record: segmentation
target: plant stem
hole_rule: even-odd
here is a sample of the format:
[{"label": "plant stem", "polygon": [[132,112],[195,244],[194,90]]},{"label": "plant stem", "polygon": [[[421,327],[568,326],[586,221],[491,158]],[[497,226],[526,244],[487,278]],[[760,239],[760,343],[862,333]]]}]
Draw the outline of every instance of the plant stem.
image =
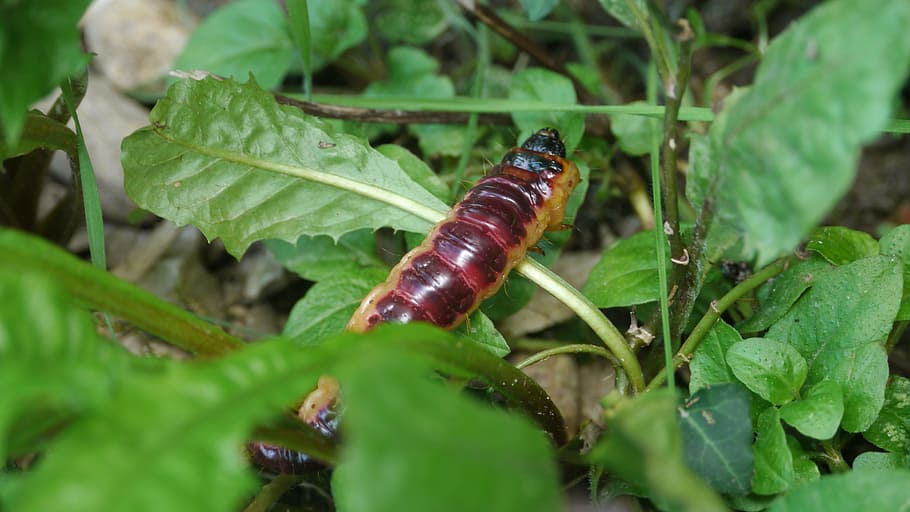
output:
[{"label": "plant stem", "polygon": [[885,344],[885,348],[888,353],[892,351],[901,338],[910,323],[910,321],[905,320],[901,321],[895,322]]},{"label": "plant stem", "polygon": [[622,335],[616,328],[600,311],[590,300],[561,278],[533,259],[526,258],[516,266],[515,270],[529,279],[574,311],[597,335],[620,362],[635,392],[641,392],[644,388],[644,377],[639,362]]},{"label": "plant stem", "polygon": [[835,446],[831,439],[821,441],[820,443],[824,451],[821,457],[824,459],[832,473],[841,473],[849,471],[850,467],[846,462],[838,447]]},{"label": "plant stem", "polygon": [[302,480],[303,476],[288,474],[279,474],[270,482],[262,487],[259,492],[249,504],[245,507],[244,512],[265,512],[269,510],[286,491]]},{"label": "plant stem", "polygon": [[[482,24],[476,32],[477,51],[476,68],[470,96],[476,98],[481,98],[483,94],[484,79],[486,75],[490,59],[488,28]],[[451,198],[456,198],[462,185],[462,181],[477,130],[479,113],[475,112],[469,114],[467,126],[464,132],[464,143],[451,186],[450,193]]]},{"label": "plant stem", "polygon": [[621,367],[620,362],[614,357],[612,353],[602,347],[588,344],[569,344],[540,351],[514,366],[519,369],[522,369],[542,361],[556,355],[586,353],[594,354],[609,360],[618,371]]},{"label": "plant stem", "polygon": [[[757,272],[736,286],[718,300],[712,303],[711,307],[700,320],[682,345],[674,358],[673,370],[688,362],[689,358],[703,338],[711,329],[726,309],[733,305],[739,298],[771,278],[784,271],[789,265],[789,258],[781,258]],[[662,384],[667,377],[667,367],[655,376],[645,389],[651,390]]]},{"label": "plant stem", "polygon": [[33,272],[49,276],[67,292],[88,307],[118,316],[171,344],[200,356],[219,356],[241,347],[245,344],[242,340],[199,318],[178,307],[164,301],[147,291],[114,276],[75,257],[62,249],[43,240],[17,231],[0,229],[0,268],[9,268],[21,272]]}]

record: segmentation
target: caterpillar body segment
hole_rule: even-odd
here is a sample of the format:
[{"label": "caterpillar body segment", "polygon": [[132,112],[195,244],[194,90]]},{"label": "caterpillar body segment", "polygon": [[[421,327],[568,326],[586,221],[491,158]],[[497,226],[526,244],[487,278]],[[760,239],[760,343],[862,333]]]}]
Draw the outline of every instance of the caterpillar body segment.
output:
[{"label": "caterpillar body segment", "polygon": [[452,208],[446,218],[433,227],[423,243],[406,254],[387,279],[368,294],[350,320],[346,330],[364,332],[383,322],[405,323],[423,321],[448,329],[456,327],[487,298],[499,289],[508,273],[542,237],[545,231],[561,229],[568,197],[580,180],[577,165],[565,159],[565,148],[555,129],[542,129],[525,141],[521,147],[513,149]]}]

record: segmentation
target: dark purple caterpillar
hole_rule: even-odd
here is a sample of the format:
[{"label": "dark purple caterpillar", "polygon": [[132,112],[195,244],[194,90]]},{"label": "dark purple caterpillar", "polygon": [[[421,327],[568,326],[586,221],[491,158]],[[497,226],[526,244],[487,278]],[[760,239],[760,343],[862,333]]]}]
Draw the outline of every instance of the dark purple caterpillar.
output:
[{"label": "dark purple caterpillar", "polygon": [[446,218],[433,227],[422,244],[406,254],[390,273],[388,279],[366,296],[346,327],[349,331],[363,332],[382,322],[399,322],[425,321],[446,329],[455,328],[487,298],[498,291],[508,273],[542,237],[545,231],[562,228],[566,202],[580,178],[576,165],[565,159],[565,147],[555,129],[542,129],[527,139],[521,147],[512,150],[483,178],[455,205]]},{"label": "dark purple caterpillar", "polygon": [[[424,241],[404,256],[391,271],[388,278],[367,295],[346,326],[349,331],[364,332],[383,322],[404,323],[422,321],[447,329],[456,327],[487,298],[498,291],[507,275],[531,248],[535,247],[547,230],[562,229],[567,199],[581,179],[577,166],[566,158],[565,147],[555,129],[544,128],[528,138],[520,148],[514,148],[451,209],[447,217],[433,227]],[[253,442],[250,449],[253,460],[266,469],[277,472],[298,472],[306,470],[313,460],[303,454]],[[308,396],[299,414],[303,420],[317,427],[320,415],[332,408],[338,385],[323,376],[317,389]]]}]

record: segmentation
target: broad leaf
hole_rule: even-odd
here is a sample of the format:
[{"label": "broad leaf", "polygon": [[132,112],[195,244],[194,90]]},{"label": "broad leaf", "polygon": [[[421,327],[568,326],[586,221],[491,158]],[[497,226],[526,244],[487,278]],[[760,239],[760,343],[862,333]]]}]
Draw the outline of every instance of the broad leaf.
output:
[{"label": "broad leaf", "polygon": [[730,347],[726,354],[726,360],[737,379],[752,391],[773,404],[778,405],[789,402],[797,397],[806,377],[808,369],[806,361],[792,346],[769,339],[752,337]]},{"label": "broad leaf", "polygon": [[[638,23],[629,5],[629,0],[598,0],[603,9],[623,24],[630,28],[638,29]],[[647,17],[648,9],[644,0],[632,0],[632,2],[637,9]]]},{"label": "broad leaf", "polygon": [[780,416],[776,407],[772,406],[767,409],[759,416],[756,426],[756,438],[754,446],[755,466],[755,473],[753,479],[753,492],[757,494],[775,494],[788,490],[793,483],[795,477],[792,453],[788,447],[785,433],[780,421]]},{"label": "broad leaf", "polygon": [[358,230],[341,236],[336,242],[327,236],[319,236],[315,237],[303,236],[298,239],[296,245],[280,240],[268,240],[266,245],[270,251],[284,267],[296,273],[302,278],[312,281],[319,281],[347,274],[354,274],[368,269],[387,270],[387,266],[379,258],[376,252],[375,235],[369,230]]},{"label": "broad leaf", "polygon": [[832,438],[837,431],[842,419],[844,410],[843,394],[838,384],[829,380],[823,380],[809,387],[804,392],[804,396],[781,407],[780,412],[782,419],[808,437],[824,440]]},{"label": "broad leaf", "polygon": [[[509,98],[515,100],[530,100],[573,105],[577,102],[574,87],[569,79],[551,71],[540,68],[530,68],[517,73],[513,76],[510,88]],[[572,153],[580,141],[584,131],[584,114],[577,112],[517,112],[512,114],[512,118],[521,131],[519,139],[523,140],[543,127],[552,127],[557,129],[563,138],[568,154]]]},{"label": "broad leaf", "polygon": [[139,206],[179,224],[193,223],[211,239],[221,236],[229,253],[239,257],[253,241],[272,238],[295,243],[300,235],[328,235],[335,239],[353,230],[386,226],[417,232],[426,232],[432,223],[413,215],[414,208],[429,210],[425,216],[441,217],[448,207],[410,179],[397,164],[354,137],[333,131],[327,123],[287,106],[281,106],[254,84],[209,79],[181,81],[172,86],[150,115],[151,126],[135,132],[123,141],[123,161],[126,191]]},{"label": "broad leaf", "polygon": [[[616,137],[620,148],[624,153],[635,156],[641,156],[650,153],[652,120],[648,117],[639,115],[626,115],[618,114],[611,116],[610,122],[610,129]],[[639,105],[648,105],[645,102],[637,101],[628,103],[628,106]],[[660,136],[662,139],[662,131]]]},{"label": "broad leaf", "polygon": [[521,4],[526,13],[529,20],[532,21],[537,21],[547,16],[557,4],[558,0],[521,0]]},{"label": "broad leaf", "polygon": [[523,419],[482,406],[431,380],[426,368],[404,353],[372,350],[365,346],[363,352],[342,375],[347,407],[345,418],[345,441],[340,463],[333,476],[332,487],[339,511],[373,512],[411,510],[455,511],[480,510],[515,511],[549,511],[558,509],[561,501],[551,445],[540,430]]},{"label": "broad leaf", "polygon": [[77,24],[90,2],[86,0],[74,0],[60,3],[51,3],[27,1],[11,2],[0,2],[0,67],[7,76],[0,91],[0,130],[7,146],[16,145],[23,128],[29,107],[56,87],[65,77],[79,73],[88,64],[89,58],[82,50]]},{"label": "broad leaf", "polygon": [[270,89],[280,84],[291,63],[293,45],[283,13],[276,3],[256,0],[242,0],[227,4],[208,16],[194,32],[174,65],[177,69],[186,71],[203,70],[238,80],[246,80],[251,72],[263,87]]},{"label": "broad leaf", "polygon": [[693,394],[698,390],[709,385],[738,382],[726,360],[725,355],[730,347],[742,341],[739,332],[721,320],[713,327],[697,347],[689,366],[691,374],[689,388]]},{"label": "broad leaf", "polygon": [[608,412],[604,435],[588,455],[590,461],[603,465],[607,471],[615,474],[639,488],[663,508],[674,510],[709,511],[726,509],[716,493],[692,472],[684,462],[683,442],[675,412],[676,397],[667,390],[657,390],[620,403],[616,410]]},{"label": "broad leaf", "polygon": [[907,490],[910,486],[910,471],[905,470],[865,471],[857,471],[839,474],[827,475],[816,481],[805,485],[776,500],[768,510],[772,512],[802,512],[810,510],[823,510],[827,512],[852,512],[856,510],[887,510],[894,511],[907,509]]},{"label": "broad leaf", "polygon": [[856,457],[853,462],[853,469],[858,472],[863,471],[875,472],[884,470],[899,469],[910,470],[910,455],[906,454],[875,452],[864,452]]},{"label": "broad leaf", "polygon": [[70,155],[76,155],[76,140],[75,133],[64,124],[50,118],[44,114],[36,111],[32,111],[27,114],[19,142],[13,146],[7,146],[6,140],[0,139],[0,160],[5,160],[9,158],[26,154],[40,148],[51,150],[61,150]]},{"label": "broad leaf", "polygon": [[583,291],[598,307],[604,308],[635,305],[656,301],[659,295],[657,276],[657,263],[654,230],[640,232],[618,242],[606,251],[591,271]]},{"label": "broad leaf", "polygon": [[687,464],[716,490],[724,494],[743,495],[750,490],[753,467],[752,438],[753,434],[749,411],[750,405],[750,394],[738,384],[722,384],[701,389],[686,400],[685,407],[678,410],[678,419],[682,435],[684,451]]},{"label": "broad leaf", "polygon": [[308,0],[308,11],[311,29],[313,64],[313,70],[318,71],[342,55],[344,51],[361,43],[365,40],[368,32],[368,23],[358,0]]},{"label": "broad leaf", "polygon": [[824,380],[832,380],[840,385],[844,395],[844,411],[843,428],[850,432],[858,432],[866,429],[876,418],[884,400],[885,385],[888,375],[887,357],[881,343],[889,333],[899,305],[901,282],[900,269],[894,260],[883,256],[876,256],[838,267],[819,278],[816,283],[783,318],[769,330],[768,337],[788,343],[798,350],[809,364],[809,370],[806,382],[810,386]]},{"label": "broad leaf", "polygon": [[782,317],[807,289],[813,285],[819,277],[833,267],[820,257],[813,256],[805,260],[799,261],[762,288],[759,300],[759,309],[754,315],[737,326],[740,332],[747,333],[765,330]]},{"label": "broad leaf", "polygon": [[866,439],[877,446],[889,451],[899,453],[910,453],[910,380],[895,374],[886,389],[884,405],[875,421],[863,434]]},{"label": "broad leaf", "polygon": [[318,344],[328,337],[342,331],[365,296],[375,285],[384,280],[388,273],[385,268],[367,268],[355,274],[347,273],[319,281],[310,288],[304,297],[295,304],[284,327],[283,335],[304,346]]},{"label": "broad leaf", "polygon": [[841,265],[855,261],[862,258],[879,254],[879,243],[867,233],[839,226],[817,228],[809,238],[806,248],[819,254],[832,264]]},{"label": "broad leaf", "polygon": [[849,0],[838,0],[822,4],[772,41],[758,69],[753,86],[724,109],[711,126],[708,139],[695,142],[688,195],[699,210],[706,204],[713,214],[704,258],[713,262],[724,252],[731,258],[750,260],[756,256],[760,267],[796,245],[844,194],[854,179],[860,147],[875,137],[887,121],[894,94],[905,81],[910,60],[910,38],[906,38],[906,27],[910,22],[910,3],[876,0],[859,3]]}]

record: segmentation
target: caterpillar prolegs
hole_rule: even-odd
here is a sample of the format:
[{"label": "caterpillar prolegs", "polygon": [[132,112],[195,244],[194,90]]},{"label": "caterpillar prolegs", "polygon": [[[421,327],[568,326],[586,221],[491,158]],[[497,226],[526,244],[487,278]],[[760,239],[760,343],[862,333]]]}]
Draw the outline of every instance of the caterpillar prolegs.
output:
[{"label": "caterpillar prolegs", "polygon": [[[487,298],[498,291],[510,271],[541,239],[545,231],[562,229],[567,199],[581,179],[577,166],[566,158],[565,147],[556,129],[544,128],[532,135],[519,148],[514,148],[452,208],[446,218],[434,226],[421,244],[406,254],[391,271],[386,281],[378,285],[365,297],[347,325],[349,331],[364,332],[383,322],[406,323],[422,320],[446,329],[455,328]],[[291,462],[304,461],[299,454],[292,455],[257,443],[250,446],[255,462],[274,470],[286,472]],[[318,428],[321,410],[331,408],[326,389],[336,386],[320,378],[320,386],[305,401],[300,413],[301,418]]]}]

